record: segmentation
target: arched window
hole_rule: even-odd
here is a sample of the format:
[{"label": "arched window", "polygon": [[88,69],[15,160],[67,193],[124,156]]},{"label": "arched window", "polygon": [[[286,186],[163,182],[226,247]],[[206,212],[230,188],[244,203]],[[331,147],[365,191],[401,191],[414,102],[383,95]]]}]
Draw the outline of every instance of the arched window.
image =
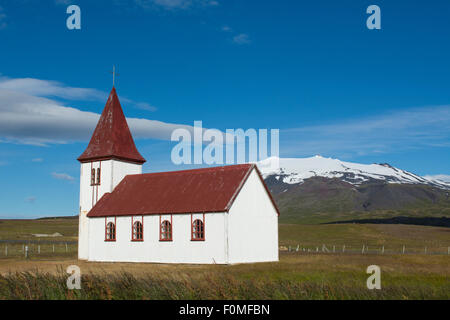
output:
[{"label": "arched window", "polygon": [[143,241],[143,224],[139,221],[135,221],[133,225],[133,235],[132,240],[137,241]]},{"label": "arched window", "polygon": [[170,221],[166,220],[165,220],[161,223],[160,228],[160,240],[163,241],[172,241],[172,225]]},{"label": "arched window", "polygon": [[91,169],[91,186],[95,185],[95,174],[96,170],[95,169]]},{"label": "arched window", "polygon": [[97,168],[97,171],[96,184],[99,185],[101,184],[101,168]]},{"label": "arched window", "polygon": [[201,240],[205,240],[204,223],[202,220],[198,219],[197,219],[193,221],[192,226],[192,240],[196,240],[197,241]]},{"label": "arched window", "polygon": [[115,223],[111,222],[108,222],[106,226],[106,241],[115,241],[116,239],[116,230]]}]

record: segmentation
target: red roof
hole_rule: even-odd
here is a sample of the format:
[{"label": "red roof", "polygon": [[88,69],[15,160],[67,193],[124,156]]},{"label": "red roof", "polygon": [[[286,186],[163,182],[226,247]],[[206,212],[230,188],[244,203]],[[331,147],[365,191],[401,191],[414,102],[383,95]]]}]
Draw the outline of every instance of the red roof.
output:
[{"label": "red roof", "polygon": [[124,178],[111,193],[106,193],[88,213],[88,217],[121,216],[163,214],[218,212],[225,212],[229,210],[236,197],[253,169],[257,170],[257,173],[265,187],[268,194],[278,214],[278,209],[257,168],[254,164],[238,165],[169,172],[129,175]]},{"label": "red roof", "polygon": [[137,150],[127,123],[114,87],[113,87],[97,125],[87,148],[78,159],[81,162],[87,162],[97,160],[119,159],[142,164],[146,161]]}]

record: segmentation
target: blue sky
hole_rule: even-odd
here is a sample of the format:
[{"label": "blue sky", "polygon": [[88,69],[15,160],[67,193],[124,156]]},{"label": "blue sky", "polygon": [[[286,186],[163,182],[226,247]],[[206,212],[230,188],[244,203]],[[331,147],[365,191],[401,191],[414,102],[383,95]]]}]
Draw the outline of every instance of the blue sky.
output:
[{"label": "blue sky", "polygon": [[[84,149],[111,88],[111,76],[108,72],[116,64],[119,74],[116,85],[126,117],[151,120],[141,126],[131,125],[139,150],[148,161],[144,167],[145,172],[180,169],[170,162],[170,150],[175,145],[166,138],[170,129],[178,125],[193,125],[194,120],[202,120],[204,127],[223,129],[232,128],[280,128],[280,157],[305,157],[317,154],[362,163],[386,162],[421,175],[450,175],[450,1],[372,1],[216,0],[165,0],[65,1],[0,0],[0,217],[18,218],[77,214],[79,182],[79,165],[76,159]],[[66,25],[66,8],[71,2],[80,5],[82,15],[82,30],[67,30]],[[374,3],[381,8],[381,30],[368,30],[366,8]]]}]

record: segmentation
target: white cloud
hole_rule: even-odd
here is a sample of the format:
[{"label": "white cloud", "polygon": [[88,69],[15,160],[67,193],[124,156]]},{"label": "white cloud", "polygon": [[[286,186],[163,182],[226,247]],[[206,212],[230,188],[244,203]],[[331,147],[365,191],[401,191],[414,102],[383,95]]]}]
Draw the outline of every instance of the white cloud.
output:
[{"label": "white cloud", "polygon": [[[96,113],[84,111],[74,108],[64,106],[57,102],[46,98],[31,96],[26,94],[10,91],[0,89],[0,136],[4,142],[11,142],[43,146],[52,143],[64,143],[78,141],[85,141],[89,139],[98,121],[100,115]],[[169,140],[171,135],[172,131],[178,128],[185,128],[192,132],[192,127],[185,125],[166,123],[160,121],[134,118],[126,119],[135,138],[147,138]]]},{"label": "white cloud", "polygon": [[[107,101],[108,93],[96,89],[72,87],[66,86],[59,82],[55,81],[30,78],[21,78],[13,79],[6,77],[0,77],[0,89],[1,89],[19,92],[34,96],[53,98],[59,98],[67,100],[101,101],[102,102]],[[122,102],[131,105],[136,108],[151,111],[156,111],[155,107],[145,102],[136,102],[125,97],[120,97]]]},{"label": "white cloud", "polygon": [[53,81],[30,78],[23,78],[13,79],[6,77],[0,77],[0,89],[15,91],[35,96],[46,97],[53,97],[71,100],[106,100],[107,94],[101,91],[95,89],[71,87],[65,86],[57,81]]},{"label": "white cloud", "polygon": [[249,44],[251,41],[248,34],[243,33],[238,35],[237,35],[233,37],[233,42],[237,44]]},{"label": "white cloud", "polygon": [[68,5],[73,3],[75,1],[71,0],[55,0],[55,3],[58,5]]},{"label": "white cloud", "polygon": [[[0,143],[15,143],[42,146],[50,144],[62,144],[72,142],[89,140],[101,115],[97,113],[84,111],[75,108],[66,106],[59,102],[41,96],[46,95],[69,98],[78,100],[101,97],[99,92],[94,89],[74,88],[66,87],[56,82],[33,79],[9,79],[5,81],[0,81]],[[177,124],[139,118],[128,118],[127,120],[134,137],[138,139],[151,139],[170,140],[172,132],[176,129],[183,128],[193,133],[193,127],[189,125]],[[108,99],[105,94],[102,104]],[[142,108],[147,106],[142,104]]]},{"label": "white cloud", "polygon": [[213,0],[134,0],[137,5],[143,8],[161,7],[168,10],[175,9],[186,9],[194,7],[199,7],[218,6],[220,2]]},{"label": "white cloud", "polygon": [[232,28],[226,25],[222,27],[221,30],[225,32],[231,32],[232,30]]},{"label": "white cloud", "polygon": [[[134,103],[134,106],[139,109],[143,110],[152,111],[156,111],[157,109],[157,108],[147,103],[143,102],[138,102],[140,103]],[[129,102],[130,100],[125,98],[121,98],[121,102],[122,101],[125,103]]]},{"label": "white cloud", "polygon": [[44,161],[44,159],[40,158],[35,158],[30,161],[35,162],[39,163]]},{"label": "white cloud", "polygon": [[364,155],[368,154],[393,152],[434,147],[450,147],[450,106],[435,106],[437,107],[417,108],[387,113],[376,117],[348,119],[339,123],[283,130],[279,133],[281,138],[280,149],[283,153],[292,155],[331,154],[338,156]]},{"label": "white cloud", "polygon": [[58,173],[54,172],[51,174],[53,178],[60,180],[73,181],[76,179],[68,174],[64,173]]},{"label": "white cloud", "polygon": [[35,202],[37,198],[33,196],[32,196],[25,198],[25,202],[29,203],[33,203]]},{"label": "white cloud", "polygon": [[426,175],[423,177],[432,180],[438,180],[443,182],[450,183],[450,175],[440,174],[436,175]]}]

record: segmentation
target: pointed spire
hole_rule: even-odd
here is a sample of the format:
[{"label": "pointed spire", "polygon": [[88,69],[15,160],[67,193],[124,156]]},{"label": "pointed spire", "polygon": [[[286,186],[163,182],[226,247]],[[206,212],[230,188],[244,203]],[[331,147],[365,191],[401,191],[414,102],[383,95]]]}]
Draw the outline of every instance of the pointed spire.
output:
[{"label": "pointed spire", "polygon": [[114,159],[128,161],[141,164],[147,162],[138,151],[136,147],[121,106],[115,88],[113,87],[97,125],[87,148],[78,159],[81,162],[85,162]]}]

